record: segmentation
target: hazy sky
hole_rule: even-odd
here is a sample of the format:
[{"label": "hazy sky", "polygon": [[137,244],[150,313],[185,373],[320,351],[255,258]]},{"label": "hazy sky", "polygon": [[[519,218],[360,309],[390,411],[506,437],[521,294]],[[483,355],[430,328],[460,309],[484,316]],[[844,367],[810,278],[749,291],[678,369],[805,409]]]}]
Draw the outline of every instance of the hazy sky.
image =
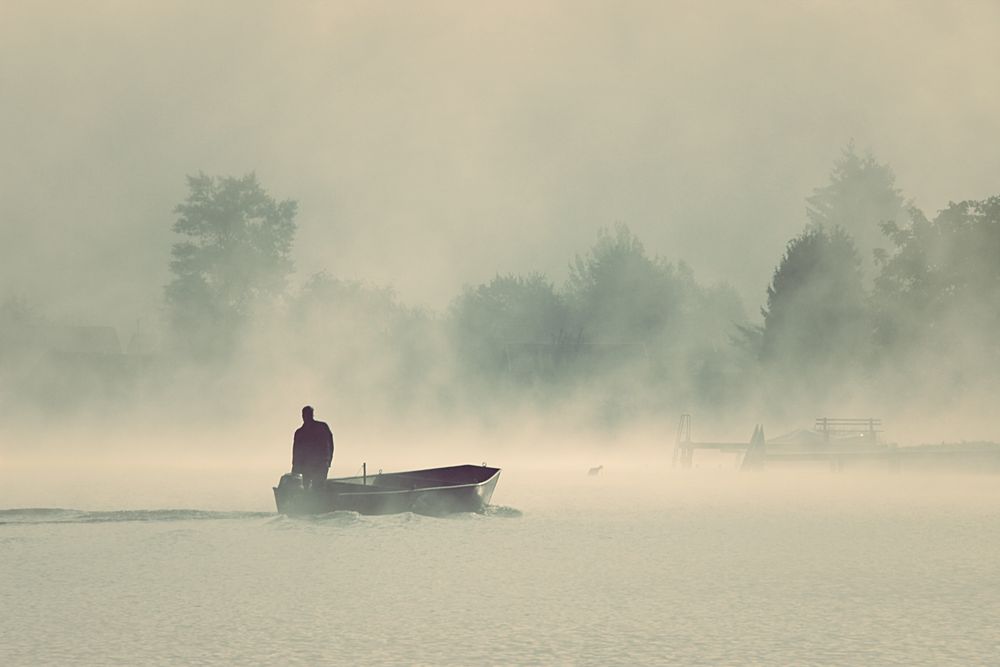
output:
[{"label": "hazy sky", "polygon": [[186,195],[186,173],[239,174],[254,170],[273,195],[301,203],[296,258],[300,278],[324,268],[336,275],[393,284],[406,301],[441,307],[466,283],[486,281],[496,272],[542,270],[561,283],[570,257],[592,245],[598,227],[625,221],[644,240],[650,252],[689,262],[701,280],[734,282],[754,313],[785,243],[805,222],[803,198],[826,180],[831,164],[849,138],[891,164],[905,193],[931,214],[952,199],[981,198],[1000,192],[1000,93],[996,74],[1000,61],[1000,2],[509,2],[505,3],[191,2],[48,2],[4,0],[0,10],[0,291],[24,294],[50,313],[72,321],[127,326],[137,317],[155,318],[166,278],[174,206]]}]

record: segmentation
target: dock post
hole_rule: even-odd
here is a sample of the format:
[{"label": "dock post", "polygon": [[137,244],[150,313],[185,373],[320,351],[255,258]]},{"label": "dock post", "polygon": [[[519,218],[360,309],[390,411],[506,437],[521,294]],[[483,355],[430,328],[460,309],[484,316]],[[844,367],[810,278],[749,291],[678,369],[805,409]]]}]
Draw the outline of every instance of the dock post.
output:
[{"label": "dock post", "polygon": [[679,461],[684,468],[690,467],[693,453],[691,445],[691,415],[687,413],[681,415],[678,426],[672,460],[672,466],[676,466]]},{"label": "dock post", "polygon": [[366,486],[367,473],[366,472],[366,462],[363,462],[363,486]]}]

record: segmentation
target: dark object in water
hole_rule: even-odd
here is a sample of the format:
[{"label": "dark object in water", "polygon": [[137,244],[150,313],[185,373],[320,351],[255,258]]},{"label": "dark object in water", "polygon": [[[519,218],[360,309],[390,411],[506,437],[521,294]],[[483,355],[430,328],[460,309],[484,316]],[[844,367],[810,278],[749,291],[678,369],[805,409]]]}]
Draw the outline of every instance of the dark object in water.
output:
[{"label": "dark object in water", "polygon": [[588,474],[589,475],[591,476],[595,476],[599,474],[602,470],[603,469],[603,465],[598,465],[600,466],[594,467],[589,469]]},{"label": "dark object in water", "polygon": [[478,512],[483,510],[490,501],[499,477],[500,469],[484,466],[461,465],[441,468],[333,479],[329,479],[321,489],[303,489],[301,475],[284,474],[274,492],[278,513],[290,515],[320,514],[335,511],[351,511],[371,515],[410,512],[431,515],[441,515],[459,512]]}]

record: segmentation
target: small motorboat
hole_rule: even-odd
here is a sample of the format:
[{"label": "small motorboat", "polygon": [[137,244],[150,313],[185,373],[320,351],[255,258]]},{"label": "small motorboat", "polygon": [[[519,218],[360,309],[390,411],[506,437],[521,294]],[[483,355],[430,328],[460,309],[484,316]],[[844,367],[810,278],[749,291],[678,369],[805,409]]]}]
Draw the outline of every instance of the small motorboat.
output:
[{"label": "small motorboat", "polygon": [[454,466],[411,471],[328,479],[322,488],[304,489],[301,475],[290,473],[283,475],[277,487],[273,488],[278,512],[287,515],[321,514],[336,511],[352,511],[368,515],[390,514],[405,512],[432,515],[441,515],[459,512],[480,512],[488,505],[498,480],[501,469],[474,465]]}]

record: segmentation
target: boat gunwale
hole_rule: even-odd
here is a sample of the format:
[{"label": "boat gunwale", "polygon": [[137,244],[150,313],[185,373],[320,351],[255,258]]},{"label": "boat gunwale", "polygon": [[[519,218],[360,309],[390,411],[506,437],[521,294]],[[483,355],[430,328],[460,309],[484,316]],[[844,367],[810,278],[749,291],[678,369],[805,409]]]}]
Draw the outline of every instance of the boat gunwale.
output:
[{"label": "boat gunwale", "polygon": [[[495,473],[488,478],[480,482],[467,483],[451,485],[430,487],[419,487],[411,489],[392,489],[372,491],[351,491],[339,492],[333,491],[334,495],[342,496],[373,495],[385,495],[397,493],[410,493],[451,489],[460,489],[481,486],[488,483],[500,474],[500,469],[495,469]],[[331,479],[327,481],[335,482],[340,481],[336,479]],[[377,488],[374,484],[365,488]]]},{"label": "boat gunwale", "polygon": [[[451,484],[444,486],[422,486],[410,489],[387,489],[375,491],[338,491],[327,489],[328,494],[340,496],[362,496],[385,495],[393,493],[415,493],[423,491],[439,491],[447,489],[464,489],[488,484],[500,474],[501,468],[492,468],[493,474],[480,482],[468,482],[461,484]],[[350,479],[363,479],[359,477],[342,477],[326,480],[330,482],[336,482],[353,486],[359,485],[341,481],[341,480]],[[362,485],[362,488],[377,489],[377,485]],[[406,473],[384,473],[388,475],[398,475]],[[439,468],[427,468],[427,470],[439,470]],[[279,487],[272,487],[276,493]],[[412,472],[423,472],[418,469]],[[451,466],[456,468],[461,466]]]}]

